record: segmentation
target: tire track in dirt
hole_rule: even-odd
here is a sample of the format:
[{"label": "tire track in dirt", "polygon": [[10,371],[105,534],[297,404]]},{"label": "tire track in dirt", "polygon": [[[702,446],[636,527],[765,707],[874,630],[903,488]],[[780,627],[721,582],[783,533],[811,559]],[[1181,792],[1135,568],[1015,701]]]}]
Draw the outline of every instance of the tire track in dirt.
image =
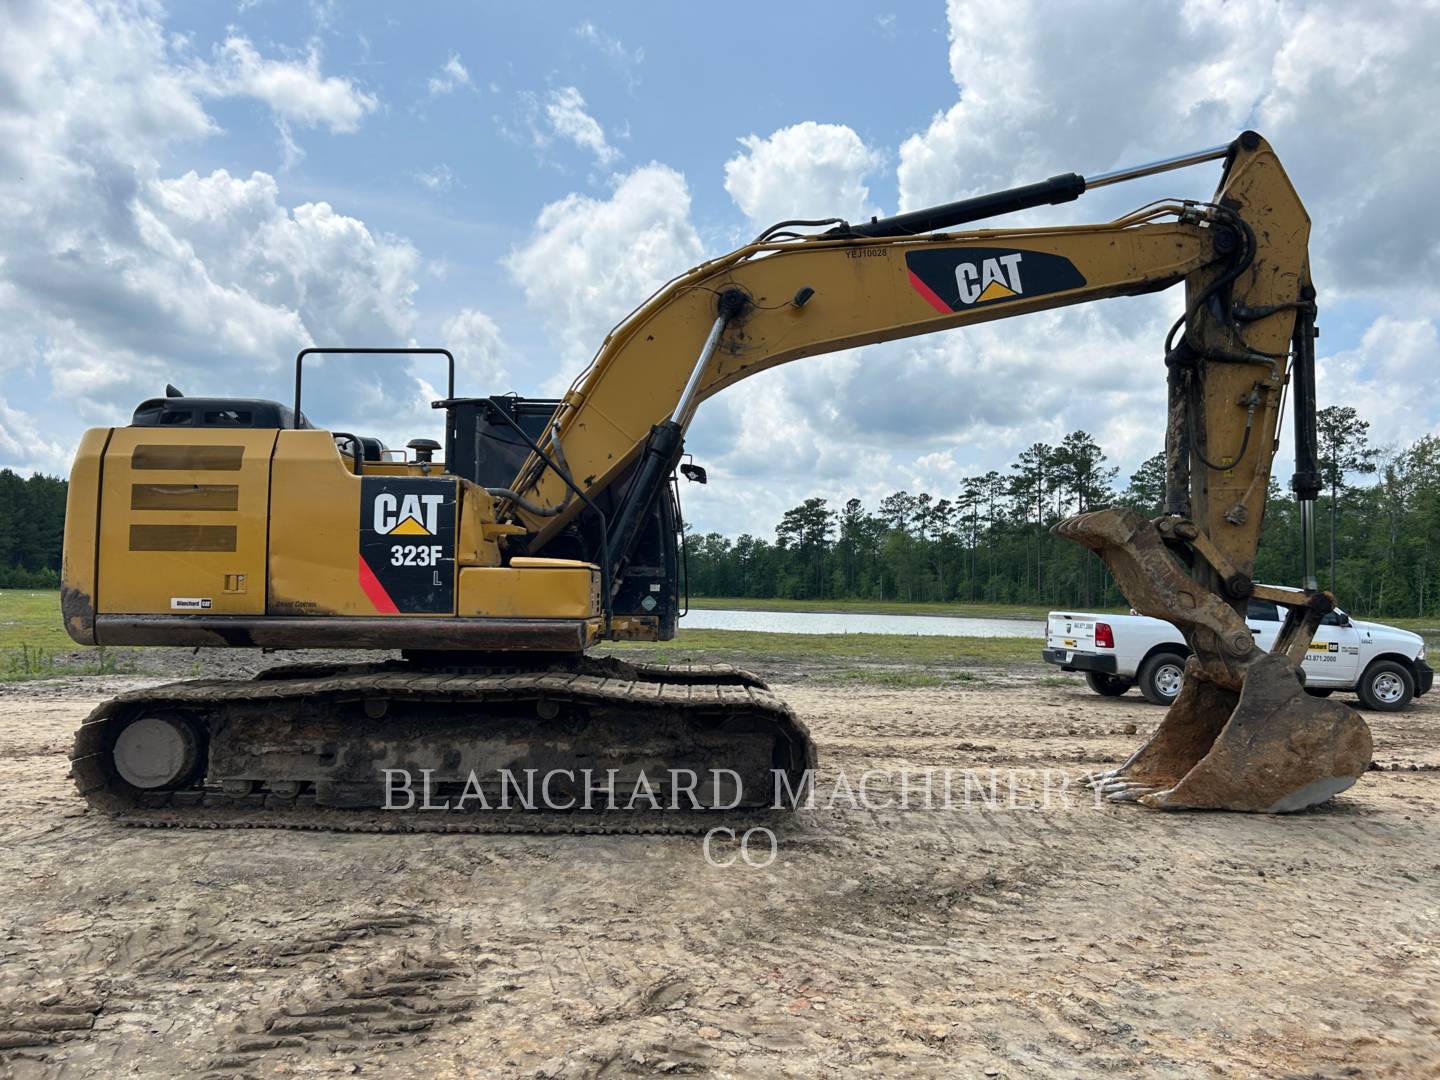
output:
[{"label": "tire track in dirt", "polygon": [[[31,751],[0,759],[0,788],[12,796],[0,821],[0,906],[13,913],[0,945],[0,1034],[26,1041],[0,1048],[0,1074],[47,1076],[165,1075],[207,1069],[217,1076],[367,1072],[573,1077],[699,1073],[778,1075],[1193,1076],[1202,1061],[1234,1077],[1336,1076],[1352,1065],[1376,1076],[1421,1076],[1440,1040],[1436,938],[1440,773],[1374,772],[1328,809],[1285,819],[1155,814],[1128,807],[1095,808],[1087,792],[1046,810],[977,804],[948,810],[815,808],[780,833],[776,862],[762,869],[707,867],[697,838],[399,836],[121,832],[92,816],[56,818],[74,800],[43,746],[62,745],[93,700],[49,699],[42,723],[9,691],[0,695],[0,743]],[[1014,678],[935,689],[875,692],[798,683],[783,691],[816,732],[824,772],[910,767],[1058,769],[1072,778],[1139,743],[1159,711]],[[1407,761],[1435,754],[1440,712],[1426,701],[1394,729],[1376,718],[1377,745]]]}]

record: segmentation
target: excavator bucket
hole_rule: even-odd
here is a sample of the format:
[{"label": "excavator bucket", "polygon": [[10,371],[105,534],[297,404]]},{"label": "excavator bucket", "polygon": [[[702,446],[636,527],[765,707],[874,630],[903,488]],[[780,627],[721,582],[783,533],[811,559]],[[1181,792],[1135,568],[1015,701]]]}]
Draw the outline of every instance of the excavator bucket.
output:
[{"label": "excavator bucket", "polygon": [[1134,801],[1160,809],[1219,809],[1265,813],[1285,813],[1321,803],[1355,783],[1371,761],[1372,741],[1367,725],[1355,711],[1340,703],[1314,698],[1304,692],[1300,669],[1285,656],[1270,653],[1251,665],[1240,694],[1205,680],[1195,659],[1188,661],[1183,689],[1152,738],[1118,769],[1091,777],[1096,789],[1113,801]]},{"label": "excavator bucket", "polygon": [[1192,647],[1181,691],[1153,736],[1118,768],[1090,777],[1095,788],[1111,801],[1131,801],[1159,809],[1213,809],[1282,814],[1319,804],[1354,784],[1370,764],[1373,740],[1363,718],[1346,705],[1306,695],[1300,663],[1319,617],[1319,607],[1293,615],[1271,654],[1260,652],[1242,618],[1183,572],[1156,525],[1130,510],[1103,510],[1073,517],[1057,525],[1056,532],[1099,553],[1138,612],[1175,623]]}]

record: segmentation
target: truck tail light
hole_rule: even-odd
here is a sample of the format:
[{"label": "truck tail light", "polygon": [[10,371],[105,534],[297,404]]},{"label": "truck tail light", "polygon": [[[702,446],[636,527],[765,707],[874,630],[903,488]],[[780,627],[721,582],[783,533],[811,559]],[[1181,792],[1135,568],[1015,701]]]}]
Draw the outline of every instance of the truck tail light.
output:
[{"label": "truck tail light", "polygon": [[1112,628],[1108,623],[1102,622],[1095,623],[1094,638],[1096,646],[1100,648],[1112,649],[1115,647]]}]

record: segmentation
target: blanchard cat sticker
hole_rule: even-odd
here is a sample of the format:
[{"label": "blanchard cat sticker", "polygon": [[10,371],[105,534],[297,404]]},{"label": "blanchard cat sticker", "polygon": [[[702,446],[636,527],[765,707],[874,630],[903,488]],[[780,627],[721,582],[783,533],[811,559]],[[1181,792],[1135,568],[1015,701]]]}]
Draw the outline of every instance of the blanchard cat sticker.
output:
[{"label": "blanchard cat sticker", "polygon": [[454,613],[454,604],[457,480],[450,478],[363,477],[360,514],[358,574],[361,587],[378,614],[429,613]]},{"label": "blanchard cat sticker", "polygon": [[1074,289],[1086,285],[1086,279],[1068,259],[1051,253],[1009,248],[966,248],[958,249],[910,251],[905,256],[911,286],[937,311],[948,314],[995,303]]}]

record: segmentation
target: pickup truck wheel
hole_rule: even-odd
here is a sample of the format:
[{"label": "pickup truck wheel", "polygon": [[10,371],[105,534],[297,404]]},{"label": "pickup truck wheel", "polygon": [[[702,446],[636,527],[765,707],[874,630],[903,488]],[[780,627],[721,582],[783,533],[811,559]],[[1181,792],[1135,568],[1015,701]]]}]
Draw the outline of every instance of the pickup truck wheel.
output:
[{"label": "pickup truck wheel", "polygon": [[1131,680],[1120,676],[1099,672],[1088,672],[1085,676],[1086,682],[1095,693],[1108,697],[1116,697],[1124,694],[1136,684]]},{"label": "pickup truck wheel", "polygon": [[1392,712],[1404,709],[1414,696],[1414,680],[1410,671],[1404,666],[1394,661],[1380,660],[1372,664],[1366,671],[1357,687],[1358,694],[1363,705],[1371,710]]},{"label": "pickup truck wheel", "polygon": [[1169,706],[1178,697],[1183,679],[1185,658],[1177,653],[1161,652],[1153,655],[1143,663],[1138,673],[1138,684],[1145,699],[1153,704]]}]

